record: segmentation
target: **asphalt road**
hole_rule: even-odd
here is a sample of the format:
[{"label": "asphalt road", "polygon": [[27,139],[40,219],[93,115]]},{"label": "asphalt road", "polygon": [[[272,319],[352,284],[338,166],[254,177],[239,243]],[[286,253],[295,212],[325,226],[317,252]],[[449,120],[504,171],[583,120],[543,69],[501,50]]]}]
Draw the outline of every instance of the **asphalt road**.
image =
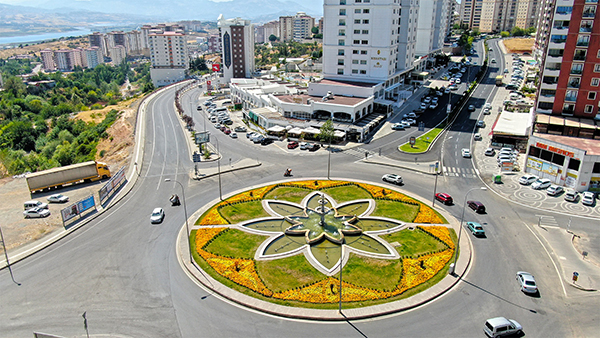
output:
[{"label": "asphalt road", "polygon": [[[473,190],[467,198],[481,200],[488,208],[488,214],[478,215],[466,208],[464,219],[478,221],[486,226],[487,238],[473,240],[475,256],[470,270],[463,281],[442,297],[424,306],[392,316],[370,320],[327,323],[297,321],[268,316],[233,305],[206,291],[189,278],[179,265],[175,252],[175,240],[185,220],[183,207],[170,207],[168,197],[174,193],[180,194],[181,187],[176,182],[165,182],[166,177],[180,182],[185,190],[186,205],[189,214],[220,197],[217,177],[191,182],[187,176],[193,165],[173,105],[174,90],[168,90],[150,103],[146,118],[145,156],[137,185],[118,205],[63,240],[13,266],[14,278],[20,285],[13,283],[7,269],[0,271],[1,304],[0,337],[30,337],[34,331],[72,337],[85,337],[82,314],[86,311],[90,336],[139,337],[295,337],[318,336],[351,337],[428,337],[442,335],[448,337],[483,337],[482,327],[486,318],[501,316],[516,319],[524,326],[525,335],[533,337],[570,337],[593,336],[598,330],[597,296],[584,296],[574,290],[563,287],[548,254],[529,227],[537,222],[538,212],[527,207],[510,203],[488,191]],[[211,136],[218,140],[224,163],[246,157],[259,158],[263,166],[222,175],[222,193],[226,195],[252,185],[259,185],[282,179],[283,168],[294,168],[294,178],[327,176],[327,151],[313,153],[286,150],[282,143],[266,146],[254,145],[243,136],[234,140],[214,129]],[[343,152],[332,154],[332,177],[379,181],[389,168],[360,162],[356,157]],[[456,205],[441,206],[460,219],[467,189],[482,186],[478,178],[439,176],[437,191],[446,191],[454,196]],[[475,117],[472,113],[459,116],[457,127],[448,132],[441,156],[446,163],[457,156],[450,143],[460,147],[469,144]],[[406,182],[402,188],[422,197],[423,201],[431,201],[435,177],[396,168]],[[531,297],[521,293],[514,278],[519,269],[535,273],[541,292],[539,297]],[[150,225],[149,218],[151,210],[159,206],[166,210],[166,219],[161,225]],[[585,231],[594,230],[592,222],[574,218],[571,228]],[[191,90],[183,99],[192,111],[199,92]],[[566,224],[565,216],[553,215],[560,224]],[[459,165],[471,166],[470,161],[459,158]],[[365,146],[377,150],[377,142]],[[200,169],[215,164],[200,163]],[[384,142],[393,142],[392,135]],[[465,230],[462,236],[472,236]]]}]

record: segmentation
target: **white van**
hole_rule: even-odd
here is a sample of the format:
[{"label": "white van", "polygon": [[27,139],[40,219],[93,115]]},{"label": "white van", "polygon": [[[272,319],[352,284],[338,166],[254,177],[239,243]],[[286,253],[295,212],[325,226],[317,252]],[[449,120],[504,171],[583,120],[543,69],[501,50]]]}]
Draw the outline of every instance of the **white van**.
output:
[{"label": "white van", "polygon": [[225,107],[220,107],[215,109],[214,108],[213,112],[218,112],[216,113],[223,112],[228,112],[228,109]]},{"label": "white van", "polygon": [[44,209],[48,209],[48,204],[39,201],[33,200],[32,201],[28,201],[24,203],[24,209],[27,210],[37,207]]},{"label": "white van", "polygon": [[521,99],[521,95],[520,95],[517,93],[511,93],[509,96],[510,99],[513,100]]}]

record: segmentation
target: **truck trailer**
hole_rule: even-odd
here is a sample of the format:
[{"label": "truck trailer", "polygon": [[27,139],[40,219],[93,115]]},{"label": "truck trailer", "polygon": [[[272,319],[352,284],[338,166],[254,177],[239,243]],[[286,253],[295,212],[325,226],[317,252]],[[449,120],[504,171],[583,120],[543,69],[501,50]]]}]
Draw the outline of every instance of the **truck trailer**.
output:
[{"label": "truck trailer", "polygon": [[503,84],[503,76],[501,75],[497,75],[495,79],[496,79],[496,86],[502,86]]},{"label": "truck trailer", "polygon": [[29,174],[26,177],[27,182],[30,192],[46,190],[60,187],[64,185],[77,183],[81,181],[89,182],[110,177],[111,174],[107,164],[94,161],[80,163],[66,166],[58,167],[42,171]]}]

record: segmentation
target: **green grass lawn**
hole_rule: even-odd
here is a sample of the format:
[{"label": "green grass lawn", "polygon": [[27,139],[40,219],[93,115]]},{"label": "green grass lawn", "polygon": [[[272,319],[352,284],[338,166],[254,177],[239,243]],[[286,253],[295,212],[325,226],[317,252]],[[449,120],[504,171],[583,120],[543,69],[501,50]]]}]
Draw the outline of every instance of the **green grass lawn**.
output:
[{"label": "green grass lawn", "polygon": [[419,206],[407,204],[405,203],[394,201],[377,200],[375,209],[371,216],[382,216],[391,218],[399,220],[405,222],[411,222],[415,219],[417,215],[419,210]]},{"label": "green grass lawn", "polygon": [[205,250],[214,254],[229,257],[253,259],[256,251],[262,242],[263,243],[268,237],[251,234],[235,229],[228,229],[205,248]]},{"label": "green grass lawn", "polygon": [[422,230],[417,228],[413,230],[406,229],[392,234],[381,236],[382,238],[390,243],[397,242],[401,244],[401,246],[395,248],[401,256],[408,256],[415,257],[420,254],[424,254],[444,249],[447,247],[444,244],[433,238]]},{"label": "green grass lawn", "polygon": [[402,261],[398,259],[394,260],[376,259],[359,256],[352,253],[347,263],[344,267],[342,273],[344,281],[357,285],[373,289],[390,291],[394,289],[399,282],[402,271]]},{"label": "green grass lawn", "polygon": [[[409,142],[404,144],[399,147],[401,151],[412,153],[419,153],[427,151],[430,145],[441,132],[445,126],[441,125],[440,126],[432,129],[426,133],[421,136],[416,138],[415,146],[411,146]],[[426,139],[429,137],[429,140]]]},{"label": "green grass lawn", "polygon": [[231,223],[237,223],[261,217],[265,217],[269,216],[262,206],[260,199],[259,201],[254,201],[231,205],[224,206],[220,210],[221,215],[227,220]]},{"label": "green grass lawn", "polygon": [[323,189],[323,193],[324,192],[334,198],[338,203],[356,200],[359,199],[370,199],[372,198],[371,194],[364,189],[358,186],[352,185],[348,185],[350,186],[345,186]]},{"label": "green grass lawn", "polygon": [[272,199],[283,200],[296,203],[300,203],[304,197],[308,195],[312,190],[295,187],[277,187],[264,196],[264,199]]},{"label": "green grass lawn", "polygon": [[260,261],[256,261],[256,268],[259,275],[267,287],[274,292],[279,292],[299,287],[322,280],[325,276],[308,263],[308,262],[302,253],[294,256],[276,260]]}]

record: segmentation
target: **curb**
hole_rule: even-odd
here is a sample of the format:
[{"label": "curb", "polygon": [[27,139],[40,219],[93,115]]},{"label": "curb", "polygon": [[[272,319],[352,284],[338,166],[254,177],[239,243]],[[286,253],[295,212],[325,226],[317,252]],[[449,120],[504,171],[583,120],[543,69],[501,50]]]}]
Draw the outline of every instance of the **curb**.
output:
[{"label": "curb", "polygon": [[[263,165],[261,164],[263,163],[259,162],[255,164],[246,165],[244,166],[231,168],[223,170],[220,172],[221,174],[226,173],[232,172],[249,168],[252,168],[257,167]],[[195,180],[200,180],[211,177],[217,176],[220,173],[218,172],[214,173],[212,173],[204,175],[205,176],[192,175],[191,178]]]},{"label": "curb", "polygon": [[370,159],[364,160],[365,159],[361,160],[363,163],[379,165],[391,167],[401,168],[404,169],[419,172],[425,174],[434,176],[435,175],[442,175],[441,171],[437,172],[438,173],[418,169],[400,164],[394,163],[389,163],[371,160]]}]

